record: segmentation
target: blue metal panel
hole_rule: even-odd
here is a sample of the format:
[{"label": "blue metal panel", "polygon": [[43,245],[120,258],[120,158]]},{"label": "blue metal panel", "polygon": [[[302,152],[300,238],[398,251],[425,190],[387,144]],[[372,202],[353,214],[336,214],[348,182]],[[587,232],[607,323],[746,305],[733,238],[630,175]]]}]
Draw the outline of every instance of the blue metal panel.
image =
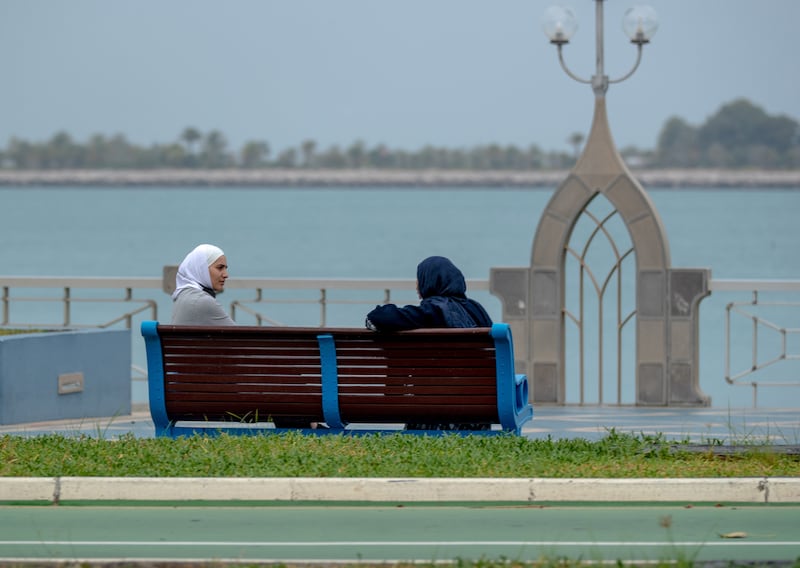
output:
[{"label": "blue metal panel", "polygon": [[338,397],[338,368],[336,354],[336,349],[334,339],[331,334],[319,334],[317,338],[320,350],[321,366],[322,399],[323,413],[327,425],[332,429],[343,429],[344,425],[341,420]]},{"label": "blue metal panel", "polygon": [[[7,335],[0,337],[0,424],[7,424],[70,419],[105,418],[131,414],[131,332],[127,329],[83,329]],[[74,378],[65,377],[72,390],[61,390],[59,376],[73,374]]]},{"label": "blue metal panel", "polygon": [[161,343],[157,328],[158,321],[142,321],[141,326],[141,332],[145,342],[148,373],[148,386],[150,411],[154,423],[156,436],[163,436],[176,437],[166,410],[164,386],[165,381]]}]

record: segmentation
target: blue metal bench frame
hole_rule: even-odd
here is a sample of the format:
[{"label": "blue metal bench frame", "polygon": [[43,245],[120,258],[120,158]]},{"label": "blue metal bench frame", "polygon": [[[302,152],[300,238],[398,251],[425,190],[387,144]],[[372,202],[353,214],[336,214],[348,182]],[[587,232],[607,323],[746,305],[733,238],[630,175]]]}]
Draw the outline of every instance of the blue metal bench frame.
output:
[{"label": "blue metal bench frame", "polygon": [[[520,434],[524,424],[533,418],[533,410],[529,400],[528,382],[526,376],[514,373],[514,354],[510,327],[504,323],[495,323],[489,331],[495,347],[495,369],[497,413],[500,429],[484,430],[405,430],[396,428],[387,428],[385,424],[345,424],[341,417],[339,403],[339,365],[337,361],[336,330],[321,328],[316,333],[321,363],[322,406],[324,421],[329,428],[270,428],[249,423],[189,422],[177,422],[168,415],[166,402],[164,360],[158,321],[144,321],[141,325],[141,332],[145,342],[148,370],[148,383],[150,410],[157,436],[175,437],[200,433],[211,435],[222,433],[245,435],[299,431],[310,434],[365,434],[383,432],[437,435],[450,434],[469,435]],[[436,417],[431,415],[429,422],[436,422]],[[380,405],[380,397],[376,397],[375,403]],[[274,334],[275,328],[270,328]]]}]

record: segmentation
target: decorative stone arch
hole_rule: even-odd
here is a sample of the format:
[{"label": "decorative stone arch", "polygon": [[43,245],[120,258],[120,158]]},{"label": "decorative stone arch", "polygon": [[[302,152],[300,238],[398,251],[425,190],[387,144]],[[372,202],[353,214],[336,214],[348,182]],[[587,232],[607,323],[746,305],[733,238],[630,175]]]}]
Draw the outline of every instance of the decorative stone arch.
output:
[{"label": "decorative stone arch", "polygon": [[533,241],[530,268],[491,268],[490,290],[503,301],[503,320],[511,324],[515,339],[518,371],[532,377],[531,401],[535,403],[565,404],[565,263],[567,246],[574,226],[589,203],[600,193],[609,200],[629,232],[636,259],[635,297],[636,379],[635,393],[636,405],[710,405],[710,400],[699,388],[698,363],[698,302],[708,294],[709,271],[705,269],[671,269],[668,240],[658,212],[647,194],[628,169],[614,146],[608,125],[604,97],[596,97],[593,125],[583,153],[570,173],[553,195],[541,216]]}]

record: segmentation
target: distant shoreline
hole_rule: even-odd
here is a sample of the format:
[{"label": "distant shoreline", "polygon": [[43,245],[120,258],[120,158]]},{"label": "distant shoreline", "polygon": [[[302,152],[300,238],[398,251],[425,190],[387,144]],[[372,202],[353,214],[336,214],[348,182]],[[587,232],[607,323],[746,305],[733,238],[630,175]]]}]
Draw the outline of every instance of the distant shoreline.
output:
[{"label": "distant shoreline", "polygon": [[[0,170],[0,186],[111,186],[226,187],[417,187],[535,187],[556,188],[566,177],[569,171],[482,171],[460,170],[390,170],[372,169],[328,170],[306,169],[264,169],[256,170],[234,169],[207,170],[177,169],[155,170]],[[634,174],[643,186],[652,188],[709,187],[735,188],[740,187],[789,188],[800,189],[800,170],[633,170]]]}]

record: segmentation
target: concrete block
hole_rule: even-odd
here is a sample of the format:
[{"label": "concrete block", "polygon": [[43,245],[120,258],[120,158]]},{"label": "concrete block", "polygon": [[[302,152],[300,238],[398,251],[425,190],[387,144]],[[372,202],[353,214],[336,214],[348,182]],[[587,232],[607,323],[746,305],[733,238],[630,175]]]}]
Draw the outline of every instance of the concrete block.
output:
[{"label": "concrete block", "polygon": [[89,329],[0,336],[0,424],[11,424],[52,420],[115,416],[131,414],[131,339],[130,330]]}]

